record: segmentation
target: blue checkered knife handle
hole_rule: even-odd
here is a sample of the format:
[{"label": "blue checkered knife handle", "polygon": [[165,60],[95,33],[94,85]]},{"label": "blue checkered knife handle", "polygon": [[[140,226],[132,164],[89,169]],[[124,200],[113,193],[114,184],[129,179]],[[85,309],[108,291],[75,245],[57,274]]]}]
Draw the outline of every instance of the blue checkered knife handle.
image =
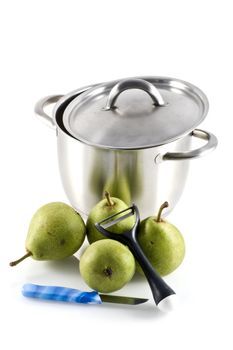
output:
[{"label": "blue checkered knife handle", "polygon": [[23,296],[27,297],[40,299],[47,300],[51,300],[69,302],[75,303],[90,304],[103,304],[99,295],[96,291],[88,292],[80,291],[76,289],[69,288],[56,286],[47,286],[31,284],[24,284],[22,291]]}]

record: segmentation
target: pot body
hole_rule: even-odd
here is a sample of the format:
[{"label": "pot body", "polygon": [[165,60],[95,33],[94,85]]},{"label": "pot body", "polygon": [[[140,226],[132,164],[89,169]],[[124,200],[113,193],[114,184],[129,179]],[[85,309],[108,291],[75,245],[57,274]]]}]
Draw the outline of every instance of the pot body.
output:
[{"label": "pot body", "polygon": [[59,167],[62,183],[66,194],[72,206],[78,210],[82,215],[86,216],[97,202],[103,198],[104,191],[108,190],[112,196],[119,197],[129,205],[134,203],[138,206],[142,219],[148,216],[153,215],[157,212],[161,204],[165,201],[169,201],[169,207],[167,213],[173,209],[182,194],[185,184],[189,166],[189,160],[165,162],[158,164],[154,161],[157,155],[166,153],[168,150],[174,152],[181,152],[190,150],[192,137],[188,135],[167,145],[147,149],[135,150],[116,150],[96,148],[83,143],[73,138],[59,128],[57,135],[57,143]]},{"label": "pot body", "polygon": [[[84,216],[88,215],[93,206],[102,199],[105,190],[109,191],[112,196],[119,197],[129,205],[133,203],[137,205],[142,219],[155,214],[163,202],[168,201],[169,205],[165,215],[173,209],[178,201],[183,191],[188,173],[189,161],[210,153],[217,145],[217,138],[209,132],[200,129],[196,129],[174,141],[166,143],[162,146],[140,149],[116,149],[96,147],[80,141],[70,135],[63,123],[64,111],[74,98],[93,87],[89,86],[74,91],[64,96],[58,95],[47,96],[38,101],[35,107],[35,114],[56,131],[59,168],[62,182],[65,192],[72,206]],[[202,147],[191,150],[193,137],[207,141]],[[46,114],[44,109],[46,105],[56,103],[52,117]]]}]

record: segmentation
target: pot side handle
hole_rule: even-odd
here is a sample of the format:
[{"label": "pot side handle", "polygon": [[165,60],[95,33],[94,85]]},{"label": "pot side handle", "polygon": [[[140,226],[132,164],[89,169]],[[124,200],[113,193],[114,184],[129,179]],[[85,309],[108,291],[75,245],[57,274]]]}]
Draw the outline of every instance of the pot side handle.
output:
[{"label": "pot side handle", "polygon": [[209,132],[200,129],[196,129],[192,131],[191,136],[202,139],[208,141],[205,145],[197,149],[191,151],[183,152],[168,152],[164,154],[158,154],[155,158],[154,160],[156,164],[158,164],[166,160],[184,160],[195,159],[207,154],[215,149],[218,143],[216,136]]},{"label": "pot side handle", "polygon": [[35,115],[44,122],[50,127],[54,129],[56,129],[56,125],[52,117],[45,113],[44,108],[49,105],[57,102],[64,96],[62,95],[49,95],[51,96],[47,96],[39,100],[36,104],[34,108]]}]

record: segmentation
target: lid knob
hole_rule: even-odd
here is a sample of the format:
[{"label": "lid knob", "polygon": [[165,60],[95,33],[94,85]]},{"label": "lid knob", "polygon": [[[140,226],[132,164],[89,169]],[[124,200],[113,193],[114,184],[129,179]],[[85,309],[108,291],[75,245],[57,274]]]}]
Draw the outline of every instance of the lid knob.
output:
[{"label": "lid knob", "polygon": [[155,106],[164,106],[165,104],[164,100],[159,91],[154,85],[147,81],[142,79],[126,79],[119,82],[115,85],[113,87],[110,92],[108,96],[107,102],[105,107],[104,110],[110,110],[116,108],[115,103],[119,95],[124,91],[130,89],[139,89],[144,91],[148,93],[151,97]]}]

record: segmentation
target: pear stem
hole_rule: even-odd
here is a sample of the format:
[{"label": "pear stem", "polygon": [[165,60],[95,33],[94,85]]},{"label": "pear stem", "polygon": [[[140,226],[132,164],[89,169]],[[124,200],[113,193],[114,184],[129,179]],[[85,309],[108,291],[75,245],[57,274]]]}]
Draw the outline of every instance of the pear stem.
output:
[{"label": "pear stem", "polygon": [[113,206],[114,204],[114,202],[113,202],[109,192],[107,191],[106,190],[104,194],[105,196],[106,200],[107,198],[107,202],[109,206]]},{"label": "pear stem", "polygon": [[16,265],[25,259],[31,256],[33,254],[31,252],[27,252],[24,256],[19,259],[15,261],[10,262],[9,265],[11,266],[15,266]]},{"label": "pear stem", "polygon": [[162,220],[161,221],[161,216],[163,209],[167,208],[169,205],[167,201],[163,203],[160,207],[157,217],[156,222],[161,222]]}]

